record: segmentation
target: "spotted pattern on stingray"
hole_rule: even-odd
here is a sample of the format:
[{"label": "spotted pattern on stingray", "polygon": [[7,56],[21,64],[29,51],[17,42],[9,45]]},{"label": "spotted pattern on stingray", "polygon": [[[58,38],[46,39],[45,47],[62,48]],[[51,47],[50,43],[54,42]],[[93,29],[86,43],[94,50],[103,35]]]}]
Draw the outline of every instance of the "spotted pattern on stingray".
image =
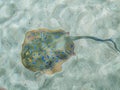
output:
[{"label": "spotted pattern on stingray", "polygon": [[38,71],[40,71],[51,74],[57,72],[61,71],[61,67],[62,63],[64,63],[70,56],[74,54],[74,45],[73,41],[69,38],[68,37],[68,33],[62,30],[55,30],[41,29],[37,29],[39,30],[34,30],[28,31],[25,35],[25,39],[22,45],[22,50],[21,54],[22,60],[23,65],[28,69],[35,72]]}]

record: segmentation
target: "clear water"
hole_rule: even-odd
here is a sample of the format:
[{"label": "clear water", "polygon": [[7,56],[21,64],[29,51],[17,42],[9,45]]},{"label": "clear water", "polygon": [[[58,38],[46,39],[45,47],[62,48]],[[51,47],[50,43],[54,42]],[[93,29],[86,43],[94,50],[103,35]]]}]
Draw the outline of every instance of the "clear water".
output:
[{"label": "clear water", "polygon": [[47,75],[39,75],[39,77],[35,78],[35,73],[28,70],[22,65],[20,56],[23,40],[24,40],[25,32],[38,28],[61,29],[65,30],[66,32],[70,32],[70,35],[89,35],[98,37],[103,38],[112,38],[117,44],[120,49],[120,0],[0,0],[0,90],[4,90],[2,88],[6,90],[120,90],[120,54],[113,49],[111,44],[102,43],[91,40],[81,40],[75,41],[75,50],[76,56],[71,57],[68,61],[63,64],[63,68],[62,72],[57,73],[51,76]]}]

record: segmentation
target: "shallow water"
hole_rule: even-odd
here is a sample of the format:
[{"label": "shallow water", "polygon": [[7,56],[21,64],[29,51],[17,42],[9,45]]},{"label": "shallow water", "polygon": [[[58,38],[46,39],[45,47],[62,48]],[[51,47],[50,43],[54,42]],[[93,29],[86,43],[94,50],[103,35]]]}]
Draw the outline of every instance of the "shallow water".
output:
[{"label": "shallow water", "polygon": [[35,73],[28,70],[22,65],[21,61],[21,57],[20,55],[23,41],[25,36],[25,32],[34,29],[38,28],[61,29],[65,30],[66,32],[70,32],[70,35],[88,35],[95,36],[101,38],[112,38],[117,44],[120,49],[120,1],[118,0],[19,0],[21,1],[15,0],[0,0],[0,89],[4,88],[7,90],[120,90],[120,55],[113,47],[110,43],[102,43],[91,40],[81,40],[75,41],[75,50],[76,56],[72,56],[68,61],[63,64],[63,68],[62,72],[57,73],[51,76],[47,75],[39,75],[35,79]]}]

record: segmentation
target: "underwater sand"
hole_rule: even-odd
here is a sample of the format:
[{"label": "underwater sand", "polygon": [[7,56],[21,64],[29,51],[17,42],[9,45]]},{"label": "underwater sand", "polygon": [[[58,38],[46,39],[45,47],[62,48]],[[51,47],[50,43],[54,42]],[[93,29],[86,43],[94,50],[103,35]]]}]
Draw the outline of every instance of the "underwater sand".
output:
[{"label": "underwater sand", "polygon": [[62,65],[62,71],[53,75],[48,75],[42,74],[35,78],[35,73],[30,71],[23,66],[21,62],[21,56],[20,56],[23,40],[24,42],[25,33],[30,30],[38,28],[58,29],[62,29],[74,36],[77,35],[84,35],[95,36],[101,38],[112,38],[117,44],[120,49],[120,1],[118,0],[0,0],[0,90],[4,89],[7,90],[120,90],[120,53],[117,52],[110,43],[102,43],[91,40],[81,40],[75,41],[75,50],[76,56],[72,56],[69,60]]}]

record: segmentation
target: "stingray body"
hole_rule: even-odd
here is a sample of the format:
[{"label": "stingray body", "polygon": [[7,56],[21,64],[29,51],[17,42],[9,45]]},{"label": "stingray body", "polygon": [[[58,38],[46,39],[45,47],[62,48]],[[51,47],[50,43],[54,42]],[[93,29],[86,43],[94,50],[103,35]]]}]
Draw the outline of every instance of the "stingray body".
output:
[{"label": "stingray body", "polygon": [[71,40],[68,36],[68,35],[65,31],[61,30],[52,30],[44,29],[40,29],[38,30],[33,30],[26,33],[24,42],[22,46],[22,52],[21,54],[22,58],[22,62],[25,67],[30,70],[35,72],[38,71],[43,71],[47,73],[51,73],[56,72],[61,70],[61,64],[67,60],[70,56],[74,54],[74,45],[73,40]]},{"label": "stingray body", "polygon": [[103,41],[101,42],[107,41],[111,41],[114,45],[117,50],[117,47],[115,43],[110,39],[104,39],[106,40],[95,38],[97,37],[85,36],[69,36],[68,33],[62,30],[53,30],[43,29],[39,29],[37,30],[33,30],[29,31],[26,33],[24,43],[22,45],[22,53],[21,51],[22,62],[25,67],[30,70],[36,72],[38,71],[43,72],[47,74],[52,74],[56,72],[58,72],[62,70],[61,66],[70,56],[74,55],[74,42],[72,41],[85,38],[86,39],[92,39],[98,41]]}]

